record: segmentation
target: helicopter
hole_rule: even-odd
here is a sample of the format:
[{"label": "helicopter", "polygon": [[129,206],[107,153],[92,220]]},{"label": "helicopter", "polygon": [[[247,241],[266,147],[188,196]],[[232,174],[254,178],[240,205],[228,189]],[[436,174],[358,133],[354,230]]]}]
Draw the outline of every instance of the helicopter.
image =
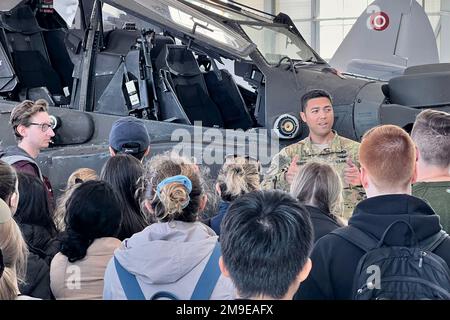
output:
[{"label": "helicopter", "polygon": [[[98,171],[109,157],[108,146],[109,130],[116,119],[130,115],[143,119],[150,135],[152,155],[175,149],[181,150],[217,171],[226,153],[251,153],[265,165],[280,148],[300,140],[308,135],[308,128],[299,119],[300,97],[308,91],[319,87],[332,94],[335,119],[334,128],[342,136],[359,141],[368,129],[381,124],[395,124],[406,129],[411,127],[417,113],[428,107],[450,111],[450,91],[441,89],[450,85],[450,65],[409,66],[402,74],[387,81],[368,76],[341,72],[328,63],[310,47],[288,15],[281,13],[273,15],[233,1],[202,0],[7,0],[0,3],[0,135],[3,147],[16,143],[8,123],[11,110],[19,101],[44,99],[49,102],[55,133],[51,147],[41,152],[38,159],[44,173],[58,190],[62,190],[69,175],[79,167],[89,167]],[[205,161],[205,152],[215,161]],[[427,90],[440,93],[431,97]],[[67,9],[70,2],[75,9]]]}]

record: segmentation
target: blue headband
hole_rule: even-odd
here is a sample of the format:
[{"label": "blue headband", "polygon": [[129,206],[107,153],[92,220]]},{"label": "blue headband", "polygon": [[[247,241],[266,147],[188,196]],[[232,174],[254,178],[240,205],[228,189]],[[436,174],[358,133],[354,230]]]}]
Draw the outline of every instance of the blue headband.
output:
[{"label": "blue headband", "polygon": [[174,182],[182,184],[187,190],[189,194],[191,193],[192,189],[192,183],[189,178],[183,175],[177,175],[165,179],[160,182],[157,186],[157,190],[156,191],[158,198],[160,197],[160,193],[162,188],[167,185]]}]

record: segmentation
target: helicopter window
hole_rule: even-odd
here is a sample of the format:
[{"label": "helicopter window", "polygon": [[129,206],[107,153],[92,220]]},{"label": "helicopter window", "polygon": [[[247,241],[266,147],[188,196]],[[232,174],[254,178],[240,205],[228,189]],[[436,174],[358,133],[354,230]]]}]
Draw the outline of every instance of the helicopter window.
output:
[{"label": "helicopter window", "polygon": [[128,29],[131,25],[135,29],[154,29],[154,26],[136,17],[105,3],[104,3],[102,7],[103,27],[104,32],[116,29]]},{"label": "helicopter window", "polygon": [[292,34],[283,27],[247,25],[241,22],[241,26],[253,42],[257,45],[258,49],[264,57],[268,63],[275,65],[284,57],[288,57],[293,60],[299,60],[311,62],[315,62],[315,59],[310,58],[315,56],[314,53],[305,42],[298,37]]},{"label": "helicopter window", "polygon": [[[208,46],[217,47],[221,50],[225,51],[236,56],[245,56],[252,52],[256,47],[243,37],[240,33],[210,17],[206,14],[199,12],[181,1],[175,0],[137,0],[133,1],[109,0],[113,7],[116,2],[119,8],[128,13],[133,14],[140,19],[159,26],[160,28],[151,27],[155,32],[160,33],[167,31],[177,33],[186,39],[190,39]],[[105,17],[104,21],[115,24],[115,28],[120,28],[120,24],[113,20],[123,20],[124,15],[122,11],[116,10],[113,14]],[[136,29],[149,28],[140,26],[136,24]],[[130,14],[126,14],[127,19]]]},{"label": "helicopter window", "polygon": [[197,33],[201,34],[207,37],[212,38],[221,43],[231,45],[234,47],[238,47],[239,46],[234,38],[217,27],[199,19],[194,17],[188,13],[180,10],[180,9],[168,6],[170,17],[173,21],[180,25],[188,28],[192,30],[194,34]]},{"label": "helicopter window", "polygon": [[195,0],[184,0],[187,2],[196,6],[207,10],[223,17],[231,20],[244,21],[258,21],[257,19],[250,17],[251,13],[247,12],[246,11],[246,15],[233,11],[227,8],[221,6],[216,3],[209,3],[201,1]]}]

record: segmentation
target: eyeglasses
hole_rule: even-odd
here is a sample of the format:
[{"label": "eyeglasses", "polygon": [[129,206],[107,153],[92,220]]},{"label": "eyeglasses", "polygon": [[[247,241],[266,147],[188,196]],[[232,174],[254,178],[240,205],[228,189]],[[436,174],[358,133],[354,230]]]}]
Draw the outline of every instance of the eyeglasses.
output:
[{"label": "eyeglasses", "polygon": [[52,128],[52,124],[46,123],[30,123],[30,125],[35,125],[40,127],[42,132],[48,132],[46,131],[50,128]]}]

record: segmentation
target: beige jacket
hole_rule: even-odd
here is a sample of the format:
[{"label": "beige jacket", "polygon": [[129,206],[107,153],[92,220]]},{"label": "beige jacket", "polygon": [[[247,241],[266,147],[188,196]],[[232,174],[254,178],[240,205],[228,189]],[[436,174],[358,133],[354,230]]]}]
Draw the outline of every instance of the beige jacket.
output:
[{"label": "beige jacket", "polygon": [[50,283],[52,292],[56,299],[81,300],[87,300],[102,299],[103,288],[104,284],[104,275],[106,267],[113,254],[115,249],[121,245],[121,241],[115,238],[109,237],[96,239],[87,250],[87,254],[84,258],[73,263],[69,262],[67,257],[60,252],[56,254],[51,263],[50,272]]}]

